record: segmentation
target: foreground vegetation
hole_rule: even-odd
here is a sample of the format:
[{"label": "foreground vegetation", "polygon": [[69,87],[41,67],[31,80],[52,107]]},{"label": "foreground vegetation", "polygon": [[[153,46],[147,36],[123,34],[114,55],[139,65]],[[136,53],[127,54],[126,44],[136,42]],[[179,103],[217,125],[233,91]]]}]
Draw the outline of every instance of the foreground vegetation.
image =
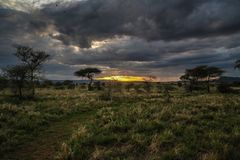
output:
[{"label": "foreground vegetation", "polygon": [[161,94],[154,94],[141,97],[135,97],[135,101],[121,104],[118,108],[112,106],[103,108],[98,111],[96,118],[91,122],[80,127],[72,136],[69,141],[62,145],[62,152],[58,155],[59,159],[185,159],[239,159],[240,155],[239,151],[240,145],[240,107],[239,109],[240,99],[235,95],[221,95],[217,94],[203,95],[178,95],[176,92],[171,103],[166,104],[162,99]]},{"label": "foreground vegetation", "polygon": [[91,104],[95,102],[92,99],[93,95],[90,96],[87,92],[83,94],[80,90],[66,90],[44,89],[38,89],[37,93],[39,97],[31,100],[21,100],[15,97],[8,97],[9,92],[5,91],[1,93],[0,102],[0,155],[3,155],[5,153],[10,153],[21,147],[20,145],[29,141],[31,141],[45,129],[53,123],[57,121],[61,121],[62,119],[66,119],[75,115],[89,112],[95,109],[99,105]]},{"label": "foreground vegetation", "polygon": [[[21,144],[26,144],[40,134],[44,128],[47,129],[55,121],[66,121],[67,117],[80,116],[84,113],[85,120],[81,120],[78,126],[68,140],[64,141],[61,146],[55,146],[60,150],[51,156],[58,160],[115,159],[162,159],[166,160],[175,159],[189,160],[196,159],[202,160],[227,159],[240,160],[240,100],[238,94],[223,94],[219,93],[212,87],[212,93],[208,94],[201,91],[196,91],[187,94],[183,88],[172,85],[166,93],[165,89],[155,85],[148,88],[145,84],[128,86],[125,84],[108,87],[103,90],[90,92],[80,87],[73,89],[57,89],[52,88],[44,89],[38,89],[37,95],[41,97],[34,100],[20,101],[7,96],[8,92],[2,93],[0,105],[1,115],[1,128],[0,135],[1,155],[8,153],[14,154]],[[64,132],[63,128],[60,132]]]}]

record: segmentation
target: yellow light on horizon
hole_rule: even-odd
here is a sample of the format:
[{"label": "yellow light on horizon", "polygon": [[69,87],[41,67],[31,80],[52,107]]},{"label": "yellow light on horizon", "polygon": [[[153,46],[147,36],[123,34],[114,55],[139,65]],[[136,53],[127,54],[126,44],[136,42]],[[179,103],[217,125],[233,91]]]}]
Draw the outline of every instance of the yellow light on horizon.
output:
[{"label": "yellow light on horizon", "polygon": [[112,81],[127,82],[141,82],[146,81],[146,78],[145,77],[131,76],[110,76],[108,77],[96,78],[96,80],[101,80]]}]

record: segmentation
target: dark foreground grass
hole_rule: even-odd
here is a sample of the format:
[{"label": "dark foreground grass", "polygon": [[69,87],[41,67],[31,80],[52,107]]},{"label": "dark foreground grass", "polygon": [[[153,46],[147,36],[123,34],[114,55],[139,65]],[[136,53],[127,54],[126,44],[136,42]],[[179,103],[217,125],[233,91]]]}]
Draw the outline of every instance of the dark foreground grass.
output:
[{"label": "dark foreground grass", "polygon": [[117,108],[112,106],[99,109],[96,118],[89,123],[85,124],[75,131],[69,141],[63,143],[61,151],[57,154],[57,159],[61,160],[66,159],[80,160],[93,159],[97,160],[101,159],[105,160],[112,159],[127,159],[131,160],[146,159],[179,160],[240,160],[240,100],[238,95],[226,95],[214,94],[187,96],[182,96],[175,94],[171,103],[164,103],[162,99],[155,96],[147,96],[139,101],[123,103]]},{"label": "dark foreground grass", "polygon": [[98,105],[94,105],[94,93],[88,93],[92,95],[91,96],[78,90],[63,90],[43,89],[38,91],[38,97],[33,100],[25,100],[21,101],[16,98],[5,95],[2,94],[0,98],[0,160],[6,154],[10,154],[21,148],[21,145],[31,141],[35,140],[38,135],[42,133],[43,130],[45,130],[54,123],[58,121],[65,121],[62,119],[67,119],[73,117],[77,114],[81,114],[97,109]]},{"label": "dark foreground grass", "polygon": [[73,131],[80,125],[89,119],[90,119],[95,115],[95,111],[93,110],[91,111],[87,111],[83,113],[79,113],[71,114],[71,116],[64,117],[64,120],[60,120],[60,121],[52,123],[45,129],[40,131],[38,135],[31,141],[18,146],[14,151],[4,155],[5,156],[0,158],[0,159],[9,160],[53,160],[55,156],[56,151],[59,150],[59,147],[63,141],[67,140]]},{"label": "dark foreground grass", "polygon": [[[0,101],[0,159],[6,155],[12,154],[11,159],[47,159],[68,160],[101,160],[116,159],[137,160],[141,159],[154,160],[158,159],[163,160],[240,160],[240,100],[239,95],[214,93],[208,94],[204,92],[185,93],[180,89],[176,87],[170,93],[170,102],[167,104],[164,92],[160,92],[155,89],[150,93],[143,90],[133,90],[127,91],[123,90],[101,91],[88,92],[84,90],[75,89],[65,90],[44,89],[38,90],[38,98],[31,101],[21,101],[5,96],[1,96]],[[74,129],[72,136],[69,136]]]}]

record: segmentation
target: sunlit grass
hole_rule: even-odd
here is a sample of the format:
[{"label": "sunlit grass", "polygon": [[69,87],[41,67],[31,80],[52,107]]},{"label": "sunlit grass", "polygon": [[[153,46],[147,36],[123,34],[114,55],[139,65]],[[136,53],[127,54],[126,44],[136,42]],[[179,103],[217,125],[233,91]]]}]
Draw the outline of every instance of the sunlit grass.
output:
[{"label": "sunlit grass", "polygon": [[[131,101],[115,104],[115,106],[105,107],[99,109],[95,119],[81,127],[85,129],[83,133],[81,129],[76,131],[66,144],[70,148],[72,156],[76,159],[182,159],[187,160],[198,159],[202,160],[215,159],[232,159],[236,160],[240,158],[239,150],[240,144],[240,104],[240,100],[237,95],[222,95],[217,93],[211,94],[195,94],[186,96],[179,91],[171,92],[171,103],[164,102],[162,94],[152,93],[151,95],[141,94],[129,96],[129,98],[134,97],[136,101]],[[59,155],[66,153],[60,151]],[[137,96],[141,96],[140,100]]]},{"label": "sunlit grass", "polygon": [[[200,160],[217,159],[239,159],[240,129],[240,102],[239,95],[233,94],[222,94],[215,92],[207,95],[204,91],[191,93],[187,93],[181,88],[175,86],[169,91],[170,95],[170,102],[165,101],[165,95],[162,88],[155,85],[145,89],[144,85],[136,84],[130,88],[126,89],[127,84],[121,85],[117,84],[108,86],[106,90],[94,91],[90,92],[80,87],[73,89],[60,89],[46,88],[37,90],[37,98],[34,100],[27,100],[21,101],[9,96],[7,91],[2,92],[0,99],[0,126],[1,124],[0,136],[1,154],[16,150],[18,145],[32,141],[42,128],[47,128],[52,122],[59,121],[78,113],[86,113],[85,116],[91,116],[91,118],[83,122],[80,126],[76,128],[71,137],[59,147],[59,152],[53,155],[58,159],[135,159],[179,159],[190,160],[195,159]],[[88,111],[94,110],[94,114]]]}]

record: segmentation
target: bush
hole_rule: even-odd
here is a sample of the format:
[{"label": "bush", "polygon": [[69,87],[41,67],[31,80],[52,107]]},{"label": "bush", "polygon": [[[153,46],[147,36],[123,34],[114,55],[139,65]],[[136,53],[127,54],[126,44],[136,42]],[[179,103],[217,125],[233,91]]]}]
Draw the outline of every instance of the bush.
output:
[{"label": "bush", "polygon": [[202,83],[187,83],[189,84],[185,84],[184,87],[185,91],[188,92],[197,91],[201,91],[206,89],[206,86]]},{"label": "bush", "polygon": [[100,81],[96,81],[98,82],[94,82],[94,88],[98,90],[102,90],[103,89],[102,85]]},{"label": "bush", "polygon": [[230,85],[228,84],[220,83],[219,85],[218,83],[217,90],[218,92],[223,93],[233,93],[234,92]]},{"label": "bush", "polygon": [[75,89],[75,84],[70,84],[66,86],[68,90],[69,89]]},{"label": "bush", "polygon": [[55,86],[54,88],[57,90],[61,90],[65,89],[65,86]]},{"label": "bush", "polygon": [[39,81],[37,82],[39,83],[35,84],[37,88],[50,88],[55,85],[54,84],[51,80],[42,80],[44,81]]},{"label": "bush", "polygon": [[178,81],[180,82],[177,82],[178,87],[182,87],[183,86],[182,82]]},{"label": "bush", "polygon": [[0,90],[2,90],[6,88],[8,83],[8,81],[4,78],[0,76]]},{"label": "bush", "polygon": [[105,101],[112,101],[113,96],[112,95],[112,89],[110,88],[105,89],[99,96],[99,99]]}]

